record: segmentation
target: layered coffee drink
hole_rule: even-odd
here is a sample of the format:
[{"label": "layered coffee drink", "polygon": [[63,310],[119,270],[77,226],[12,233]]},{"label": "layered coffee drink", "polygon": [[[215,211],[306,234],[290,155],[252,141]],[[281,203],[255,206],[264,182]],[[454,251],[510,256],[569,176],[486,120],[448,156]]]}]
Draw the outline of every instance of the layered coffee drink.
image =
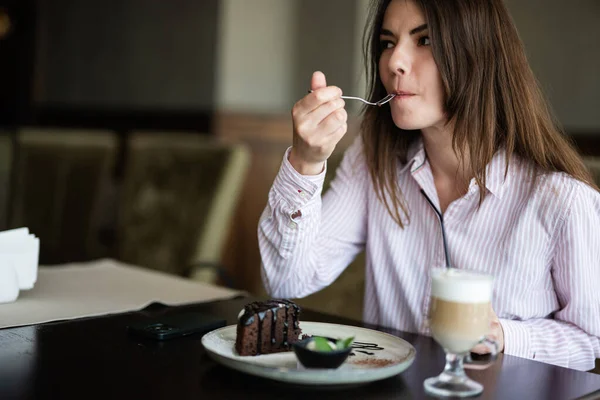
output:
[{"label": "layered coffee drink", "polygon": [[493,277],[452,268],[435,270],[432,276],[431,299],[429,314],[429,322],[432,336],[448,353],[459,354],[468,353],[490,330],[491,300],[493,285]]}]

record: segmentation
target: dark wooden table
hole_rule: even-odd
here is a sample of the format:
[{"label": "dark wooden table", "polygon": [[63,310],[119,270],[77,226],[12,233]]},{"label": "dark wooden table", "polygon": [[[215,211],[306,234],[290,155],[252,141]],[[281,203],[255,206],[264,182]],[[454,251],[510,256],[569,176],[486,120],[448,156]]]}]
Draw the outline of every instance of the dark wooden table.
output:
[{"label": "dark wooden table", "polygon": [[[126,334],[125,326],[149,317],[192,310],[204,311],[226,318],[230,324],[235,323],[239,311],[249,298],[238,299],[178,307],[167,307],[156,303],[141,311],[94,318],[90,318],[0,330],[0,399],[244,399],[248,398],[273,399],[317,398],[336,399],[414,399],[427,398],[423,390],[423,379],[440,373],[444,364],[444,353],[431,338],[386,329],[382,330],[403,338],[413,344],[417,351],[417,358],[411,367],[398,376],[357,388],[329,390],[312,387],[296,387],[243,374],[216,364],[206,355],[198,335],[165,342],[150,342],[137,340]],[[576,371],[505,355],[486,371],[468,371],[470,377],[484,384],[485,390],[480,398],[541,400],[583,398],[600,398],[600,376],[589,373]],[[301,320],[329,322],[361,326],[359,322],[305,310]]]}]

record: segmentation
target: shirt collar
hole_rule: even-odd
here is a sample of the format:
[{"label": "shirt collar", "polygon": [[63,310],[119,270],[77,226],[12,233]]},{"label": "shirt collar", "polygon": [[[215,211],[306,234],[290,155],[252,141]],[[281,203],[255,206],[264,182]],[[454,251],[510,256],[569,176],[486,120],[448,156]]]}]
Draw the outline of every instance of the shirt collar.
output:
[{"label": "shirt collar", "polygon": [[[505,178],[506,165],[506,151],[502,146],[494,155],[492,159],[486,168],[486,189],[500,200],[505,189],[505,185],[508,175]],[[407,163],[401,167],[400,173],[410,170],[411,174],[420,169],[426,163],[426,154],[424,148],[423,142],[421,137],[411,143],[407,152]]]},{"label": "shirt collar", "polygon": [[424,149],[424,145],[420,136],[410,144],[407,153],[407,160],[406,164],[401,167],[400,173],[402,173],[409,169],[411,173],[413,173],[424,165],[426,160],[426,155]]},{"label": "shirt collar", "polygon": [[507,167],[506,152],[502,146],[494,155],[486,169],[486,188],[497,198],[501,199],[505,188],[505,183],[508,177],[508,173],[505,177]]}]

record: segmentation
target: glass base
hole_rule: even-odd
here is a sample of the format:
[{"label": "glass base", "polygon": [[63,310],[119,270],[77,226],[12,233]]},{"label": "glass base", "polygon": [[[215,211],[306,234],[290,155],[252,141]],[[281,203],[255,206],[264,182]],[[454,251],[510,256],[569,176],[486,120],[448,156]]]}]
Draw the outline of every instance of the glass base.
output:
[{"label": "glass base", "polygon": [[477,382],[470,379],[465,375],[460,376],[449,374],[445,372],[436,377],[429,378],[424,381],[424,387],[426,392],[431,395],[441,397],[467,397],[479,395],[483,390],[483,386]]}]

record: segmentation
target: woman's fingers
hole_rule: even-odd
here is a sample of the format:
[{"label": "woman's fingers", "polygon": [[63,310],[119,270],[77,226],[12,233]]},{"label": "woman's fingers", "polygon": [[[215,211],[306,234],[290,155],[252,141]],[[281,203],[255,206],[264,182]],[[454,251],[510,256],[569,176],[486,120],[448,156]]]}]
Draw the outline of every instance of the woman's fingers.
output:
[{"label": "woman's fingers", "polygon": [[294,105],[292,116],[301,117],[310,113],[316,110],[321,106],[329,102],[340,98],[342,90],[334,86],[329,86],[331,87],[322,88],[308,94]]},{"label": "woman's fingers", "polygon": [[344,109],[345,103],[344,99],[337,98],[333,100],[323,104],[308,114],[307,115],[315,125],[315,127],[322,124],[331,114]]},{"label": "woman's fingers", "polygon": [[341,108],[331,113],[324,119],[318,124],[322,129],[325,134],[330,134],[337,130],[338,128],[346,123],[348,115],[345,109]]}]

